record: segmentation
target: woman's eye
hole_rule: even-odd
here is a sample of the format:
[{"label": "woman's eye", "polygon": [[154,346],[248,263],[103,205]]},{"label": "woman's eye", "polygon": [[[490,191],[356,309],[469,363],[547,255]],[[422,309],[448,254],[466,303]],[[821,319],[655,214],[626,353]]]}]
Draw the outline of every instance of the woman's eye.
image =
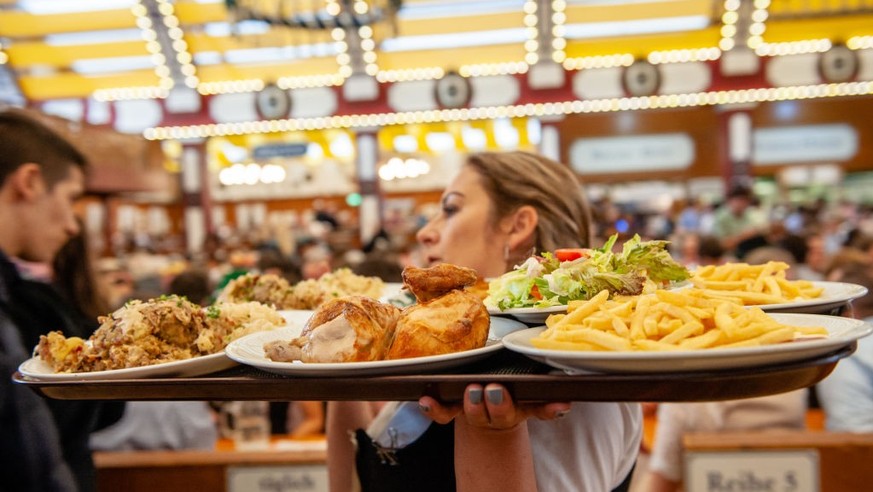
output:
[{"label": "woman's eye", "polygon": [[450,217],[453,215],[458,212],[459,208],[457,206],[451,205],[445,205],[441,208],[443,213],[446,217]]}]

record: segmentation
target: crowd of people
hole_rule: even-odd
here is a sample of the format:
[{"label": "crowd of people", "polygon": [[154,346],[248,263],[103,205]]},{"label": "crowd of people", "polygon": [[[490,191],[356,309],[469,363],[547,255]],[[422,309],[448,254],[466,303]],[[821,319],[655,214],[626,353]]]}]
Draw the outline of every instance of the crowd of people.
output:
[{"label": "crowd of people", "polygon": [[[447,262],[476,269],[484,277],[500,276],[534,251],[547,251],[562,247],[596,247],[612,233],[670,240],[673,255],[690,267],[733,261],[759,262],[777,258],[791,264],[795,279],[850,281],[873,288],[873,206],[852,203],[760,204],[750,187],[732,186],[721,203],[707,205],[696,199],[657,217],[636,217],[607,201],[589,202],[569,167],[529,152],[473,153],[443,193],[435,217],[416,216],[398,222],[417,226],[381,232],[361,247],[331,240],[344,226],[328,206],[311,216],[320,225],[292,243],[264,237],[257,241],[209,239],[202,255],[140,250],[98,260],[74,214],[74,201],[85,192],[86,161],[77,150],[43,126],[17,113],[0,113],[0,360],[3,370],[0,392],[0,483],[16,484],[10,491],[93,491],[94,471],[90,456],[93,449],[211,448],[217,439],[216,408],[205,402],[128,403],[64,402],[43,399],[10,379],[17,366],[28,357],[40,334],[56,329],[85,338],[97,327],[96,318],[132,299],[177,293],[205,306],[228,281],[249,271],[277,273],[292,283],[317,277],[340,267],[396,283],[404,266]],[[412,483],[421,490],[628,490],[641,441],[643,412],[637,403],[550,402],[536,405],[515,402],[507,388],[494,384],[468,386],[462,405],[448,406],[428,396],[415,403],[303,402],[272,406],[273,432],[298,436],[327,434],[331,490],[407,490]],[[681,483],[681,433],[687,431],[801,427],[808,400],[806,391],[766,398],[747,407],[745,402],[661,405],[657,411],[662,425],[651,450],[649,492],[675,490]],[[818,387],[829,429],[869,432],[873,393],[870,356],[873,344],[862,342],[857,353]],[[869,294],[843,315],[870,318],[873,294]],[[391,429],[404,431],[405,446],[388,446],[383,438]],[[143,424],[168,431],[142,433]],[[420,456],[435,457],[424,465]]]}]

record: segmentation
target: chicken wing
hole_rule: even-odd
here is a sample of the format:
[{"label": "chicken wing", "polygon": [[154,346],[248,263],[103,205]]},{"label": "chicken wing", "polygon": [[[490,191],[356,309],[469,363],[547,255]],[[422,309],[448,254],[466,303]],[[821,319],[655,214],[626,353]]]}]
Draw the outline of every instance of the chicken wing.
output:
[{"label": "chicken wing", "polygon": [[453,290],[461,289],[476,282],[477,274],[475,270],[450,264],[441,264],[430,268],[407,267],[403,270],[402,277],[405,284],[417,299],[419,303],[423,303],[446,294]]}]

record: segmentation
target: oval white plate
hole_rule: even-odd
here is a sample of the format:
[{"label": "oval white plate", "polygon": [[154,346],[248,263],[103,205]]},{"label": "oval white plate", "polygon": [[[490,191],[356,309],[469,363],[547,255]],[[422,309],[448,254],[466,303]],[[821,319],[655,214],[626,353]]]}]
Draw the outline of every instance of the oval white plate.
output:
[{"label": "oval white plate", "polygon": [[21,374],[30,378],[48,381],[105,380],[168,377],[189,377],[202,375],[223,370],[235,366],[236,362],[226,356],[224,352],[182,360],[168,362],[146,366],[100,371],[76,373],[55,373],[49,365],[36,356],[22,363],[18,369]]},{"label": "oval white plate", "polygon": [[546,319],[552,314],[566,313],[568,308],[566,305],[561,305],[544,308],[526,307],[528,308],[512,308],[504,310],[494,307],[488,307],[488,312],[493,316],[510,316],[525,323],[532,324],[540,324],[545,323]]},{"label": "oval white plate", "polygon": [[804,314],[771,314],[780,323],[798,326],[822,326],[828,330],[830,336],[822,338],[810,338],[792,342],[758,347],[655,352],[649,351],[574,351],[541,349],[531,345],[530,340],[541,333],[546,327],[531,328],[507,335],[503,340],[504,346],[511,350],[522,353],[533,359],[572,373],[582,372],[631,373],[661,373],[755,367],[796,361],[814,357],[834,351],[873,332],[873,325],[851,318]]},{"label": "oval white plate", "polygon": [[488,341],[484,347],[463,352],[405,359],[362,362],[328,363],[278,362],[267,359],[263,348],[265,343],[276,340],[291,340],[299,335],[302,327],[288,327],[268,332],[255,333],[239,339],[229,344],[226,350],[228,356],[239,363],[249,365],[270,372],[284,375],[316,377],[420,373],[455,367],[481,359],[502,348],[501,338],[509,333],[526,328],[524,324],[513,320],[501,318],[492,318]]},{"label": "oval white plate", "polygon": [[310,310],[281,310],[277,312],[286,320],[286,326],[299,326],[301,329],[316,311]]},{"label": "oval white plate", "polygon": [[820,298],[808,299],[776,304],[758,305],[762,310],[772,313],[782,312],[787,313],[828,314],[832,310],[840,307],[851,301],[867,294],[867,288],[861,285],[841,282],[821,281],[812,281],[813,287],[820,287],[824,289]]}]

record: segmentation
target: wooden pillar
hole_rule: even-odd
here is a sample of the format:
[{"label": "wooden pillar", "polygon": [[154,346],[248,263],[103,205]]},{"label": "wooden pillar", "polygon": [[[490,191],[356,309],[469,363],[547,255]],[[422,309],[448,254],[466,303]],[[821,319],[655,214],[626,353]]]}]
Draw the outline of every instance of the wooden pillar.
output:
[{"label": "wooden pillar", "polygon": [[209,189],[209,177],[207,164],[205,140],[194,142],[184,142],[181,159],[181,183],[186,250],[190,253],[198,253],[202,252],[205,239],[213,230],[211,215],[212,204]]},{"label": "wooden pillar", "polygon": [[382,211],[383,205],[378,174],[378,161],[379,153],[376,129],[366,129],[357,131],[355,138],[356,156],[356,173],[360,192],[362,199],[359,211],[360,236],[361,244],[365,245],[382,229]]}]

